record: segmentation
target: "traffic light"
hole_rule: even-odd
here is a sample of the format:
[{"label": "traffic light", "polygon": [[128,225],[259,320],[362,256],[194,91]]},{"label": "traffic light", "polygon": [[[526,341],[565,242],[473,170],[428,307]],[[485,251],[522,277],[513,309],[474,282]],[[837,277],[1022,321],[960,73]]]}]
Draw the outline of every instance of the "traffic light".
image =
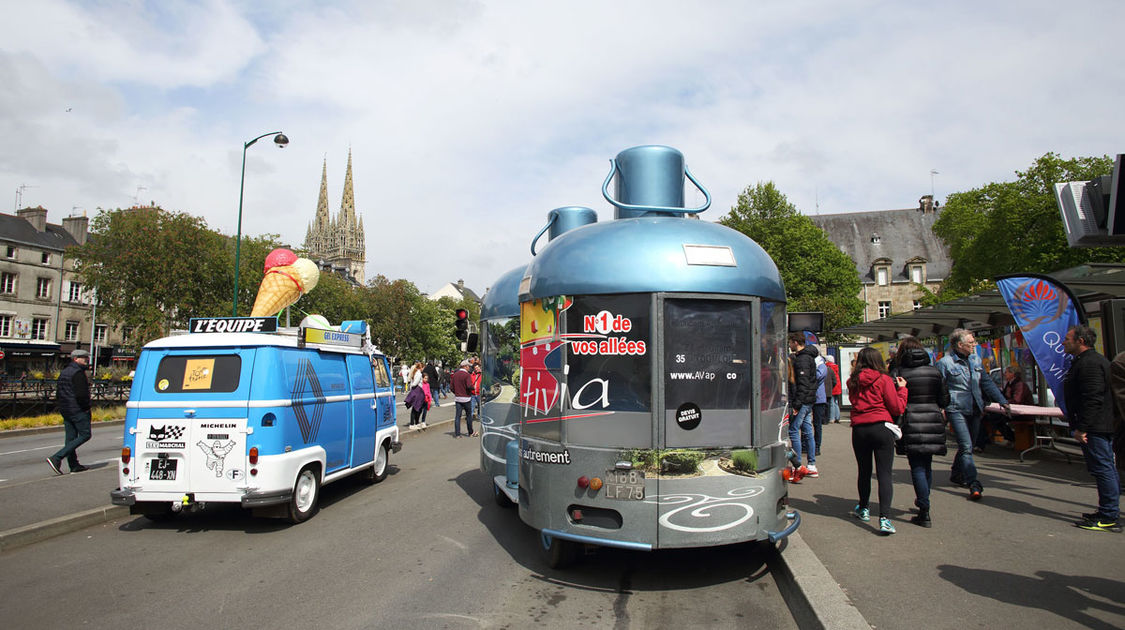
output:
[{"label": "traffic light", "polygon": [[468,311],[465,309],[457,309],[455,312],[455,338],[460,341],[466,341],[468,336]]}]

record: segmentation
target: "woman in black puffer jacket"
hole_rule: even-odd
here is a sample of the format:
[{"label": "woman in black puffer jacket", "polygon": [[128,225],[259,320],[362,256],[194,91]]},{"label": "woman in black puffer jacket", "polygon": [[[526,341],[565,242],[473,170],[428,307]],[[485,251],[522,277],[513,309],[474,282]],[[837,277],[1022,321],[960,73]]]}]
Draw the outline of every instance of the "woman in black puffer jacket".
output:
[{"label": "woman in black puffer jacket", "polygon": [[932,479],[932,456],[946,454],[944,408],[948,406],[950,400],[947,386],[940,372],[933,366],[929,355],[915,337],[905,337],[901,341],[896,354],[896,376],[902,376],[906,381],[910,394],[905,412],[900,423],[904,435],[896,444],[897,453],[907,455],[916,496],[915,504],[920,511],[910,522],[925,527],[931,527],[930,504],[929,496]]}]

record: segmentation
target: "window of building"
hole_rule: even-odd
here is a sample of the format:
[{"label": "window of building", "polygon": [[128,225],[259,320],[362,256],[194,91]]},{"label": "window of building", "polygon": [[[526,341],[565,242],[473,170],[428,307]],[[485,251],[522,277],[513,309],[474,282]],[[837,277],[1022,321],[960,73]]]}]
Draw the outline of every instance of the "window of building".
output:
[{"label": "window of building", "polygon": [[878,301],[878,317],[883,318],[888,317],[891,313],[891,301]]},{"label": "window of building", "polygon": [[127,344],[130,342],[133,330],[133,327],[127,326],[123,326],[122,331],[122,343]]},{"label": "window of building", "polygon": [[0,337],[12,337],[13,316],[9,314],[0,314]]},{"label": "window of building", "polygon": [[924,276],[923,269],[922,265],[911,265],[910,269],[911,283],[922,284],[924,281]]},{"label": "window of building", "polygon": [[914,300],[913,303],[913,310],[918,310],[922,307],[922,303],[918,300]]},{"label": "window of building", "polygon": [[16,274],[4,272],[5,273],[0,274],[0,293],[14,294],[16,291]]},{"label": "window of building", "polygon": [[75,321],[67,321],[65,327],[65,340],[69,342],[78,340],[79,330],[79,322]]},{"label": "window of building", "polygon": [[81,298],[82,284],[77,282],[71,282],[69,288],[69,292],[68,301],[73,302],[80,302]]},{"label": "window of building", "polygon": [[49,278],[38,278],[37,285],[36,297],[43,299],[50,298],[50,286],[51,282]]},{"label": "window of building", "polygon": [[884,266],[876,267],[876,284],[880,286],[885,286],[889,284],[889,268]]},{"label": "window of building", "polygon": [[96,344],[100,345],[104,345],[106,341],[107,330],[107,326],[103,324],[99,324],[95,326],[94,340]]},{"label": "window of building", "polygon": [[45,318],[33,318],[32,323],[31,338],[35,340],[47,340],[49,332],[49,320]]},{"label": "window of building", "polygon": [[6,246],[6,257],[9,259],[14,259],[16,256],[16,248],[13,246]]},{"label": "window of building", "polygon": [[42,252],[41,256],[42,264],[46,265],[51,263],[50,262],[50,253],[48,252]]}]

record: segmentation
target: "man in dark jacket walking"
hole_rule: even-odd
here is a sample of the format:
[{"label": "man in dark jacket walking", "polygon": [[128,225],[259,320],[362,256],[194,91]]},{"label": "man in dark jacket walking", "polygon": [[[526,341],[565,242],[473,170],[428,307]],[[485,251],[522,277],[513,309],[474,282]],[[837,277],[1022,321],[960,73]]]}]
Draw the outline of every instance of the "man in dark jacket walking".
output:
[{"label": "man in dark jacket walking", "polygon": [[1081,528],[1094,531],[1123,531],[1118,520],[1119,510],[1120,479],[1115,465],[1112,444],[1114,423],[1113,402],[1109,361],[1091,347],[1096,343],[1096,333],[1087,326],[1079,325],[1070,327],[1063,341],[1063,349],[1074,358],[1063,382],[1064,394],[1070,426],[1082,447],[1088,470],[1095,479],[1099,497],[1099,506],[1095,512],[1083,515],[1076,525]]},{"label": "man in dark jacket walking", "polygon": [[80,464],[76,453],[76,449],[91,438],[91,404],[88,381],[85,373],[89,360],[89,353],[84,350],[74,350],[71,354],[71,362],[61,371],[57,383],[57,406],[64,420],[65,444],[61,450],[47,458],[47,462],[56,474],[64,474],[61,469],[62,461],[65,457],[72,473],[86,471],[87,467]]},{"label": "man in dark jacket walking", "polygon": [[467,435],[475,437],[477,434],[473,432],[471,400],[472,402],[473,390],[470,375],[468,371],[471,362],[467,359],[462,361],[459,367],[452,375],[451,384],[455,402],[454,433],[455,438],[461,437],[461,417],[463,413],[466,420]]},{"label": "man in dark jacket walking", "polygon": [[802,452],[807,454],[809,476],[817,476],[815,465],[815,439],[812,421],[813,406],[816,400],[818,382],[816,360],[819,353],[813,345],[806,345],[804,334],[800,332],[789,333],[788,344],[792,354],[793,381],[789,396],[790,410],[789,434],[792,448],[799,462]]}]

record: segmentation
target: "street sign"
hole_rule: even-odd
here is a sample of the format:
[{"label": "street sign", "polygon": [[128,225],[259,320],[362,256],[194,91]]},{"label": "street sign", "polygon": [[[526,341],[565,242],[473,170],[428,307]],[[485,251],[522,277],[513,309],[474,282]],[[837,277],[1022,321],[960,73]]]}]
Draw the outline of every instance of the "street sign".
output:
[{"label": "street sign", "polygon": [[0,352],[0,360],[2,360],[3,359],[5,355],[3,351],[1,349]]}]

